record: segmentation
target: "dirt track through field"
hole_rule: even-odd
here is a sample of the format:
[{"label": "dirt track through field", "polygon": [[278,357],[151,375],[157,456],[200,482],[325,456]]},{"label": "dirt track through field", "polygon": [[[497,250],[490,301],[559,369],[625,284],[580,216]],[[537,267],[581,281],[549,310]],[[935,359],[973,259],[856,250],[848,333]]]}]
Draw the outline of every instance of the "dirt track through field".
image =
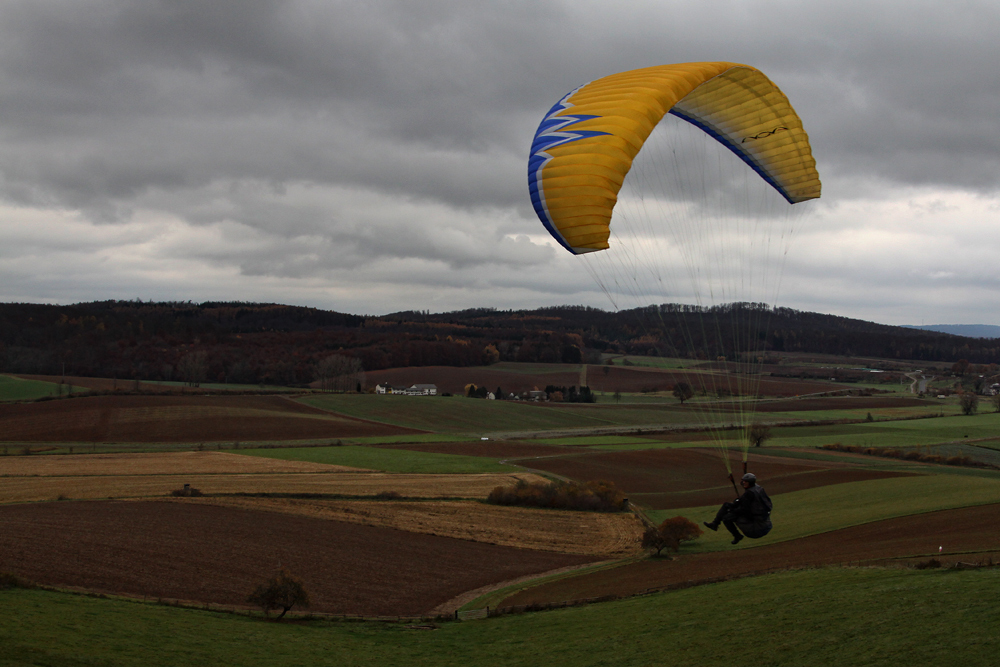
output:
[{"label": "dirt track through field", "polygon": [[610,558],[637,554],[643,529],[641,522],[632,513],[598,513],[506,507],[467,501],[349,501],[249,498],[203,498],[196,501],[201,503],[322,518],[391,528],[505,546],[563,553],[595,555]]},{"label": "dirt track through field", "polygon": [[313,611],[374,615],[421,615],[466,591],[527,575],[592,561],[593,557],[516,549],[390,529],[292,515],[177,502],[102,502],[48,503],[0,507],[0,569],[47,585],[79,587],[144,597],[181,599],[244,606],[246,597],[261,580],[273,574],[280,564],[302,579],[313,601]]},{"label": "dirt track through field", "polygon": [[[791,541],[754,548],[680,556],[677,560],[647,559],[592,574],[563,579],[522,591],[503,601],[503,606],[553,602],[611,595],[632,595],[648,590],[677,584],[777,569],[838,564],[877,559],[936,556],[941,546],[945,555],[966,552],[1000,552],[1000,504],[948,510],[870,523]],[[975,555],[952,557],[951,560],[976,560]]]},{"label": "dirt track through field", "polygon": [[0,405],[0,437],[9,442],[131,442],[142,443],[259,441],[381,436],[409,434],[418,431],[338,415],[305,405],[282,396],[143,396],[84,397],[33,403]]}]

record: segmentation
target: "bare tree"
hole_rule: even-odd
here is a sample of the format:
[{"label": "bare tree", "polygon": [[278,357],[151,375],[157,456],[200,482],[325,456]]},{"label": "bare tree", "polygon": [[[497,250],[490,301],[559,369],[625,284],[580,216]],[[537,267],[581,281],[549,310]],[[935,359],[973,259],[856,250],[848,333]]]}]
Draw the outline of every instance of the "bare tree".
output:
[{"label": "bare tree", "polygon": [[322,360],[317,364],[316,371],[317,379],[320,383],[320,388],[325,391],[335,391],[346,392],[356,388],[358,384],[364,384],[364,373],[361,361],[355,357],[338,354],[334,354]]},{"label": "bare tree", "polygon": [[749,443],[756,447],[760,447],[764,441],[770,438],[771,434],[771,429],[769,425],[758,422],[756,422],[747,427],[747,436]]},{"label": "bare tree", "polygon": [[207,375],[207,353],[204,351],[195,351],[187,354],[180,359],[177,365],[177,370],[182,379],[190,386],[197,386],[204,381]]}]

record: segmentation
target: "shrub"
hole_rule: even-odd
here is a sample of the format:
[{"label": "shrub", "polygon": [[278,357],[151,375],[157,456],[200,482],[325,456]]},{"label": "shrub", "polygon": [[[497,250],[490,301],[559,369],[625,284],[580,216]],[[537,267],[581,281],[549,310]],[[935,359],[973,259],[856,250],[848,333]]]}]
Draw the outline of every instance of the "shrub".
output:
[{"label": "shrub", "polygon": [[942,565],[941,561],[935,558],[928,559],[930,560],[917,562],[914,566],[917,569],[927,569],[940,568]]},{"label": "shrub", "polygon": [[676,516],[661,523],[659,527],[649,527],[644,533],[642,539],[642,547],[656,549],[656,555],[659,556],[662,549],[666,548],[677,552],[682,542],[690,541],[698,538],[703,532],[699,526],[682,516]]},{"label": "shrub", "polygon": [[844,446],[840,443],[824,444],[821,449],[837,451],[848,451],[873,456],[901,459],[911,461],[938,464],[975,467],[993,467],[988,464],[977,461],[968,456],[959,455],[947,457],[937,454],[923,454],[915,450],[904,450],[892,448]]},{"label": "shrub", "polygon": [[34,586],[30,581],[25,580],[10,572],[0,572],[0,590],[19,588],[33,588]]},{"label": "shrub", "polygon": [[611,481],[590,481],[584,484],[573,482],[549,482],[530,483],[519,479],[515,486],[496,486],[490,493],[486,501],[492,504],[524,506],[585,511],[615,512],[623,510],[624,496]]},{"label": "shrub", "polygon": [[282,568],[278,573],[258,586],[247,598],[247,602],[259,606],[263,609],[266,617],[271,609],[282,609],[281,613],[276,620],[280,620],[286,613],[296,605],[308,608],[310,603],[308,594],[301,581],[291,575],[286,569]]},{"label": "shrub", "polygon": [[382,500],[396,500],[402,497],[398,492],[394,491],[381,491],[375,495],[375,499]]},{"label": "shrub", "polygon": [[198,489],[190,487],[186,487],[184,488],[171,491],[171,496],[176,497],[202,497],[204,494]]}]

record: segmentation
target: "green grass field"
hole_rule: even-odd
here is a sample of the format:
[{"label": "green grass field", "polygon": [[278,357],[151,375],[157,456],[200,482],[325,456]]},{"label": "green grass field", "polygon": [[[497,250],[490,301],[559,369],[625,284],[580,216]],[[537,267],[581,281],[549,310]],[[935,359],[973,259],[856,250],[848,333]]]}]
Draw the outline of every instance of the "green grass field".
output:
[{"label": "green grass field", "polygon": [[847,445],[886,447],[899,447],[936,444],[960,440],[996,437],[1000,430],[1000,413],[986,413],[968,416],[963,415],[896,421],[880,421],[843,425],[776,428],[772,430],[772,439],[767,442],[771,446],[816,447],[835,442]]},{"label": "green grass field", "polygon": [[612,449],[617,449],[622,445],[636,445],[636,448],[646,448],[641,445],[648,445],[652,442],[651,440],[635,436],[611,436],[590,436],[574,437],[552,438],[541,438],[534,441],[543,444],[573,446],[577,446],[598,447],[603,446]]},{"label": "green grass field", "polygon": [[[919,477],[904,477],[852,482],[781,494],[773,496],[772,532],[763,538],[744,541],[738,548],[745,548],[789,540],[869,522],[945,509],[1000,502],[1000,474],[993,474],[988,477],[956,474],[935,474]],[[718,506],[648,511],[647,515],[656,522],[678,515],[687,517],[699,524],[712,518]],[[703,536],[682,548],[690,552],[729,549],[731,537],[725,530],[714,533],[707,531]],[[761,483],[766,489],[766,479]]]},{"label": "green grass field", "polygon": [[244,449],[232,451],[234,453],[283,460],[293,460],[354,467],[396,473],[476,473],[515,472],[518,468],[498,463],[490,458],[359,446],[334,446],[328,447],[262,449]]},{"label": "green grass field", "polygon": [[901,665],[933,665],[937,667],[984,667],[995,664],[1000,645],[999,570],[889,570],[869,569],[821,569],[777,574],[587,606],[485,620],[442,624],[435,630],[411,630],[403,624],[352,622],[269,623],[230,615],[32,590],[0,591],[0,664],[72,667],[230,665],[272,667],[308,665],[462,666],[623,666],[668,665],[707,667],[748,664],[772,667],[897,667]]},{"label": "green grass field", "polygon": [[[58,396],[59,385],[55,383],[18,378],[6,375],[0,375],[0,401],[32,400],[48,396]],[[73,391],[83,391],[82,388],[77,387]]]}]

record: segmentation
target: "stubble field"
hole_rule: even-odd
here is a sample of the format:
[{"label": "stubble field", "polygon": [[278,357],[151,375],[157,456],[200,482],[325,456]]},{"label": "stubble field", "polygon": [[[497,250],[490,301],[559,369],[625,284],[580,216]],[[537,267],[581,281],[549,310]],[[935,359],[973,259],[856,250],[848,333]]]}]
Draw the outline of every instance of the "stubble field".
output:
[{"label": "stubble field", "polygon": [[498,506],[468,501],[357,501],[308,499],[238,498],[196,498],[183,501],[327,519],[403,530],[497,545],[562,553],[600,556],[610,558],[640,554],[639,542],[643,526],[632,513],[597,513]]},{"label": "stubble field", "polygon": [[447,475],[331,472],[327,473],[226,474],[210,475],[199,474],[113,475],[15,477],[3,478],[0,503],[38,502],[60,499],[91,499],[164,497],[187,484],[207,494],[308,494],[354,496],[372,496],[382,493],[395,493],[408,498],[485,498],[494,487],[516,483],[518,479],[533,481],[540,478],[529,473],[503,474],[455,474]]}]

